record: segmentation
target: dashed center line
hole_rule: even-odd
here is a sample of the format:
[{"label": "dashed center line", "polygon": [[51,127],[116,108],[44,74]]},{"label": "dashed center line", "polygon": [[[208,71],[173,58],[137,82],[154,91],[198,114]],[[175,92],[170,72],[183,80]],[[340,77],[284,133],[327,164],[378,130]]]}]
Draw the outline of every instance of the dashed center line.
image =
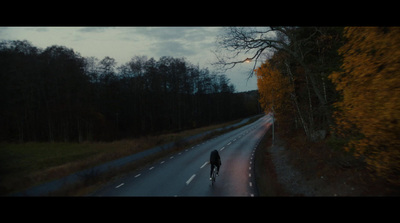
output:
[{"label": "dashed center line", "polygon": [[[219,149],[219,151],[222,151],[234,142],[241,138],[242,136],[246,135],[249,131],[248,129],[247,131],[238,136],[234,139],[227,143],[226,145]],[[250,173],[248,175],[250,179],[252,176],[251,171],[252,167],[251,167],[253,162],[251,160],[253,159],[254,153],[255,150],[259,142],[257,142],[257,144],[252,153],[250,157],[250,164],[249,171]],[[194,174],[186,181],[186,185],[189,185],[193,180],[196,176],[196,174]],[[207,161],[202,165],[201,164],[200,169],[204,168],[205,166],[209,164],[209,162]],[[205,142],[203,142],[190,148],[191,149],[198,147],[201,145],[205,144]],[[117,186],[114,188],[118,188],[123,186],[125,184],[123,183],[122,183]],[[155,166],[151,166],[148,170],[151,170],[155,168]],[[137,178],[137,177],[141,176],[141,173],[138,174],[133,177]],[[253,187],[253,185],[251,181],[249,183],[249,187]],[[162,164],[166,162],[165,159],[158,164]],[[183,152],[179,152],[176,156],[182,155]],[[168,158],[170,159],[174,159],[174,158],[174,155],[173,155]],[[184,150],[185,152],[189,151],[189,148],[186,149]],[[252,193],[249,195],[253,197],[255,195]],[[216,139],[211,139],[213,140],[217,139],[215,138]],[[212,140],[207,141],[208,142]]]},{"label": "dashed center line", "polygon": [[124,185],[124,183],[121,183],[121,184],[115,187],[116,188],[118,188]]},{"label": "dashed center line", "polygon": [[186,185],[190,184],[190,183],[194,178],[196,175],[197,174],[193,174],[186,182]]}]

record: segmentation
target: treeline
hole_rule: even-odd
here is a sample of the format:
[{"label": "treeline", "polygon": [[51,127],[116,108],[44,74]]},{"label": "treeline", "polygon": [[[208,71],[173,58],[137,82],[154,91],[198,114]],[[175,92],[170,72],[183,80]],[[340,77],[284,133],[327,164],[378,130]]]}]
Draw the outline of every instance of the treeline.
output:
[{"label": "treeline", "polygon": [[107,141],[144,135],[178,131],[236,119],[260,113],[257,92],[237,93],[226,75],[210,72],[207,68],[202,69],[180,58],[163,57],[158,60],[144,56],[135,56],[128,63],[118,66],[115,60],[109,57],[99,60],[93,57],[85,58],[73,50],[63,46],[50,46],[43,50],[36,47],[26,41],[1,41],[0,46],[0,106],[0,140],[20,142],[35,141]]},{"label": "treeline", "polygon": [[315,141],[325,138],[330,132],[331,128],[334,124],[333,116],[334,104],[339,99],[339,95],[335,88],[335,86],[328,77],[332,72],[340,69],[341,62],[341,58],[337,51],[344,41],[343,33],[343,27],[288,27],[277,30],[279,34],[277,40],[281,42],[278,49],[274,52],[273,56],[263,63],[257,70],[257,74],[259,82],[258,87],[263,99],[261,102],[264,108],[268,110],[274,109],[276,117],[287,129],[294,130],[301,130],[308,140]]},{"label": "treeline", "polygon": [[308,140],[315,141],[323,139],[329,134],[332,142],[342,145],[344,149],[365,162],[373,175],[383,177],[390,182],[400,186],[400,140],[399,136],[400,126],[400,74],[400,27],[278,27],[276,40],[280,45],[276,46],[273,56],[267,60],[257,69],[258,85],[262,107],[268,111],[274,110],[280,125],[289,132],[301,130]]}]

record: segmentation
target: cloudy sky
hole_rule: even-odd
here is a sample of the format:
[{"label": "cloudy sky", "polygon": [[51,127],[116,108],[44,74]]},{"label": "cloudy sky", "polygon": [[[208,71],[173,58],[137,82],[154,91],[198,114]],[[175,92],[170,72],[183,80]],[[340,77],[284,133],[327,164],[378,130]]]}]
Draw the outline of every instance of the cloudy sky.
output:
[{"label": "cloudy sky", "polygon": [[[222,31],[220,27],[0,27],[0,40],[27,40],[35,46],[43,49],[49,46],[55,45],[59,45],[68,47],[79,53],[84,57],[96,57],[100,60],[107,56],[114,58],[117,62],[118,66],[127,63],[133,56],[146,56],[149,58],[153,57],[157,60],[163,56],[171,56],[176,58],[180,58],[184,57],[187,61],[195,65],[199,64],[200,68],[204,68],[208,67],[211,72],[217,70],[211,63],[216,62],[216,58],[212,51],[216,49],[216,37]],[[253,67],[253,64],[240,64],[233,69],[226,72],[227,76],[235,86],[237,92],[239,92],[257,89],[256,78],[254,75],[251,79],[247,79],[247,75]]]}]

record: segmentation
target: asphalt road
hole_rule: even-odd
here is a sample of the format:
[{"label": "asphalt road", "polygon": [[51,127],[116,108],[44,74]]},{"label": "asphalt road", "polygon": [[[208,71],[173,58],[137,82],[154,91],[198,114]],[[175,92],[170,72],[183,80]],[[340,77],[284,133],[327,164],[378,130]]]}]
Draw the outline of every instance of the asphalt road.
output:
[{"label": "asphalt road", "polygon": [[[267,114],[251,124],[242,127],[189,148],[160,160],[144,167],[124,177],[110,183],[88,196],[256,196],[255,186],[254,188],[253,157],[255,149],[263,136],[272,123],[272,118]],[[209,179],[210,169],[208,162],[210,153],[214,148],[218,150],[220,154],[222,163],[219,174],[213,187]]]}]

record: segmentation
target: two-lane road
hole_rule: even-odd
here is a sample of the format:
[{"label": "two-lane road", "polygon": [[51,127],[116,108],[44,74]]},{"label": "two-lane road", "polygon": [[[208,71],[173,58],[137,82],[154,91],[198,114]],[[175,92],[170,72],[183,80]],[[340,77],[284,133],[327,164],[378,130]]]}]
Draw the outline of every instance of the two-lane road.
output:
[{"label": "two-lane road", "polygon": [[[272,118],[268,115],[262,117],[255,122],[184,150],[180,152],[164,158],[157,162],[140,169],[129,175],[113,182],[102,188],[89,196],[255,196],[254,186],[253,161],[254,151],[262,137],[271,124]],[[210,167],[208,163],[210,152],[216,148],[220,154],[222,163],[219,175],[214,186],[211,186],[209,179]]]}]

